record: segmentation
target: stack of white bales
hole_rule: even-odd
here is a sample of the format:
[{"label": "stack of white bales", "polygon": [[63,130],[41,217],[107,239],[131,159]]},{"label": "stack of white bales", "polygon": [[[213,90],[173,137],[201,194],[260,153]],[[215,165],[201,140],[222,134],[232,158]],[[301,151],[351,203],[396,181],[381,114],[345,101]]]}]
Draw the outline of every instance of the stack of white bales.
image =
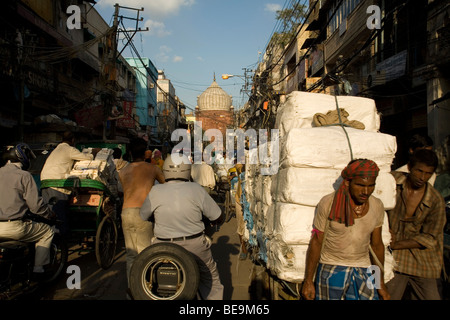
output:
[{"label": "stack of white bales", "polygon": [[[250,215],[250,221],[246,220],[246,229],[249,231],[244,235],[244,239],[252,246],[254,250],[258,251],[259,259],[267,263],[267,257],[265,247],[265,243],[267,239],[265,235],[265,230],[267,218],[267,214],[272,203],[271,187],[272,181],[272,176],[268,173],[279,167],[277,158],[275,164],[271,163],[271,151],[270,141],[249,152],[246,159],[245,184],[245,188],[246,204],[243,205],[249,209],[246,216],[244,211],[244,218]],[[266,160],[259,157],[261,148],[261,154],[267,155]],[[249,160],[253,155],[253,161]]]},{"label": "stack of white bales", "polygon": [[[114,173],[115,167],[112,155],[114,150],[106,148],[102,148],[96,155],[95,160],[83,160],[75,161],[71,172],[67,174],[66,178],[73,177],[77,177],[81,179],[90,179],[99,181],[106,185],[109,189],[117,188],[117,182],[114,177]],[[83,153],[92,153],[91,148],[83,150]]]},{"label": "stack of white bales", "polygon": [[[379,198],[387,211],[395,206],[395,180],[389,172],[397,149],[395,136],[379,133],[380,118],[373,100],[359,97],[338,96],[339,108],[345,109],[349,114],[348,119],[361,121],[365,126],[365,130],[345,127],[345,131],[341,126],[313,127],[313,116],[317,113],[326,113],[331,110],[336,110],[335,96],[303,92],[294,92],[287,96],[287,100],[278,110],[276,123],[280,131],[280,167],[278,173],[272,176],[271,188],[272,202],[266,214],[265,230],[267,257],[267,267],[281,279],[292,282],[301,282],[304,276],[306,253],[311,234],[315,208],[320,199],[338,188],[342,179],[339,175],[351,159],[365,158],[375,161],[380,169],[373,195]],[[393,276],[392,269],[393,259],[386,249],[385,266],[385,281]],[[383,241],[387,247],[390,240],[386,215],[383,230]]]}]

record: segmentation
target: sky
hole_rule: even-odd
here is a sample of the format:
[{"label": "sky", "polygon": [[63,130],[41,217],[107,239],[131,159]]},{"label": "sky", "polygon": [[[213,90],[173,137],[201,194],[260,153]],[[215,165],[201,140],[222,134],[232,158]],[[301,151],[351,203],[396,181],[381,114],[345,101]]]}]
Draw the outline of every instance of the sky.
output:
[{"label": "sky", "polygon": [[[276,11],[285,7],[287,0],[98,0],[95,8],[109,25],[112,25],[115,2],[123,7],[144,8],[140,15],[144,20],[138,24],[143,29],[149,26],[149,31],[139,32],[134,37],[134,44],[141,57],[149,58],[158,70],[164,70],[166,77],[171,80],[177,95],[187,107],[186,113],[191,113],[197,105],[197,97],[211,85],[215,74],[217,83],[233,98],[233,105],[237,110],[245,104],[247,95],[241,91],[245,82],[242,77],[235,77],[225,80],[221,79],[222,74],[244,75],[244,68],[254,71],[276,26]],[[138,11],[121,8],[118,15],[135,18]],[[125,57],[137,57],[128,46],[121,54]],[[136,22],[124,18],[125,27],[134,28]]]}]

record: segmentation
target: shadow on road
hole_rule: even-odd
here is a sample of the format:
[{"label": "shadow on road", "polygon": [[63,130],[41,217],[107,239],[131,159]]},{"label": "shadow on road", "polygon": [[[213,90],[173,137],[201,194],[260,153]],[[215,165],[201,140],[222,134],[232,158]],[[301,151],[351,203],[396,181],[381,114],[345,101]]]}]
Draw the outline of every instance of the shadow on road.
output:
[{"label": "shadow on road", "polygon": [[224,287],[224,300],[231,300],[233,292],[233,288],[231,268],[232,266],[231,260],[231,256],[239,255],[239,250],[237,244],[230,243],[230,237],[223,235],[218,238],[216,242],[212,244],[211,248],[213,255],[217,262],[217,266],[221,281]]}]

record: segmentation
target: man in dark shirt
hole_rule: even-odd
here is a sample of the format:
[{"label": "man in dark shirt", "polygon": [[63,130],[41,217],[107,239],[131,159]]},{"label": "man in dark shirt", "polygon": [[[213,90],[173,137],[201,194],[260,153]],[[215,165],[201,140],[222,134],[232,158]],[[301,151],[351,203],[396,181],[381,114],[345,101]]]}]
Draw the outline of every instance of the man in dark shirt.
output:
[{"label": "man in dark shirt", "polygon": [[433,151],[425,149],[421,149],[414,152],[409,161],[408,165],[409,173],[397,172],[392,173],[396,179],[397,185],[396,207],[388,211],[389,225],[392,237],[390,247],[397,265],[394,278],[388,282],[387,286],[393,300],[402,299],[406,287],[409,283],[418,299],[429,300],[436,300],[441,299],[437,284],[440,278],[443,265],[443,231],[446,219],[444,200],[437,190],[428,182],[437,167],[438,162],[437,157]]}]

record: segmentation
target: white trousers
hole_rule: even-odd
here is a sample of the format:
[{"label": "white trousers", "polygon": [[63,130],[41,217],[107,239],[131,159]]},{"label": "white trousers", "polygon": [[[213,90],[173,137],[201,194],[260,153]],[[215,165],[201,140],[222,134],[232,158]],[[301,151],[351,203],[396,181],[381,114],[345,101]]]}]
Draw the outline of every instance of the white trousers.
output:
[{"label": "white trousers", "polygon": [[14,240],[28,242],[36,242],[35,249],[36,247],[35,258],[35,267],[40,267],[50,263],[50,249],[54,233],[54,228],[48,224],[32,221],[28,221],[16,220],[18,221],[4,222],[0,222],[0,239],[5,240]]},{"label": "white trousers", "polygon": [[153,236],[153,224],[149,221],[144,221],[140,216],[140,208],[124,208],[121,213],[122,227],[126,250],[126,262],[127,280],[129,286],[129,278],[132,264],[139,253],[146,248],[151,245],[151,240]]}]

